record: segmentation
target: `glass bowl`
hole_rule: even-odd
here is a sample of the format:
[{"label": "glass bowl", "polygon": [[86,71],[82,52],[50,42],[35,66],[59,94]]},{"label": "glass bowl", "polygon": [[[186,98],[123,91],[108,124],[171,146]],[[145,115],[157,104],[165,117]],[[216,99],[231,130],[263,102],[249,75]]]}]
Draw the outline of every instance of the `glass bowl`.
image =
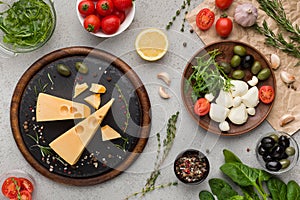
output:
[{"label": "glass bowl", "polygon": [[[50,39],[53,34],[56,24],[56,14],[54,6],[53,0],[3,0],[6,3],[0,4],[0,13],[2,13],[0,16],[0,48],[3,53],[15,55],[18,53],[22,53],[31,52],[41,47]],[[17,12],[17,17],[13,17],[12,18],[13,14],[8,14]],[[32,6],[29,10],[26,6]],[[32,2],[31,4],[28,2]],[[14,12],[12,12],[11,8]]]},{"label": "glass bowl", "polygon": [[[29,174],[21,170],[17,169],[13,170],[11,170],[0,175],[0,181],[2,189],[2,190],[2,192],[6,185],[12,192],[12,190],[14,186],[10,183],[17,184],[18,184],[19,188],[19,192],[22,197],[22,195],[26,196],[30,195],[32,199],[35,199],[36,188],[36,184],[34,178]],[[3,191],[0,195],[1,199],[9,199],[8,197],[3,194]],[[6,195],[13,195],[13,193],[10,193]]]},{"label": "glass bowl", "polygon": [[210,168],[209,161],[205,155],[201,152],[197,150],[193,149],[189,149],[180,153],[176,158],[174,162],[174,171],[177,178],[182,182],[186,184],[190,184],[195,185],[200,183],[204,181],[207,177],[209,173]]},{"label": "glass bowl", "polygon": [[263,135],[258,141],[256,147],[256,156],[258,161],[264,170],[272,174],[280,174],[286,172],[290,170],[297,164],[299,157],[299,148],[297,143],[295,139],[287,133],[279,131],[273,131],[275,132],[270,132]]}]

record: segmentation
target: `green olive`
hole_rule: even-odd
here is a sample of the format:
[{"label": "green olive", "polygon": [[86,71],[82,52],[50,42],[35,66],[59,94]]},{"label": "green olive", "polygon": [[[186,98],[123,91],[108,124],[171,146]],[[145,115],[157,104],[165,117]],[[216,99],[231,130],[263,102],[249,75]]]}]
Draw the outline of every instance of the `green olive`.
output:
[{"label": "green olive", "polygon": [[241,61],[241,57],[237,55],[234,55],[232,58],[230,63],[233,68],[238,67],[240,65]]},{"label": "green olive", "polygon": [[268,79],[269,78],[271,74],[271,70],[269,68],[265,68],[263,69],[258,73],[257,77],[258,79],[263,81],[264,80]]},{"label": "green olive", "polygon": [[237,79],[243,79],[245,75],[245,72],[242,70],[235,70],[234,72],[233,70],[232,77],[232,78]]},{"label": "green olive", "polygon": [[259,73],[261,69],[261,63],[259,61],[255,61],[252,66],[251,68],[251,72],[255,75]]},{"label": "green olive", "polygon": [[295,155],[295,148],[290,146],[291,147],[287,147],[285,151],[285,152],[288,156],[292,156]]},{"label": "green olive", "polygon": [[236,45],[236,47],[235,45],[233,49],[234,53],[235,54],[241,56],[245,56],[246,54],[246,49],[242,46],[240,45]]},{"label": "green olive", "polygon": [[275,133],[272,134],[268,137],[272,138],[275,142],[278,142],[278,138],[279,138],[277,134]]},{"label": "green olive", "polygon": [[81,62],[76,62],[75,65],[76,70],[81,73],[83,74],[87,74],[89,70],[86,64],[85,64]]},{"label": "green olive", "polygon": [[58,63],[57,68],[58,73],[62,75],[63,76],[67,77],[71,75],[71,71],[69,67],[63,64],[59,64]]},{"label": "green olive", "polygon": [[223,69],[224,73],[229,74],[230,73],[232,68],[231,68],[230,64],[225,62],[222,62],[219,64],[222,69]]},{"label": "green olive", "polygon": [[282,169],[287,169],[285,168],[289,167],[290,163],[290,160],[288,159],[283,159],[279,161],[282,166]]}]

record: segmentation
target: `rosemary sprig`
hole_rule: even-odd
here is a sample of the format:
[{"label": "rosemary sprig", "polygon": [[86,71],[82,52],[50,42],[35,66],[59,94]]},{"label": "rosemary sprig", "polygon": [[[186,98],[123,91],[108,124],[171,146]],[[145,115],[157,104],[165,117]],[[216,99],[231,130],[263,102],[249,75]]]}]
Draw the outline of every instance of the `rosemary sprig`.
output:
[{"label": "rosemary sprig", "polygon": [[[127,200],[132,197],[139,195],[143,196],[152,191],[163,188],[171,186],[175,186],[179,183],[177,181],[164,184],[156,185],[156,181],[160,174],[160,168],[163,163],[167,157],[172,146],[176,135],[176,123],[178,118],[179,112],[177,112],[177,113],[171,116],[168,121],[167,128],[167,135],[165,139],[163,141],[163,145],[161,145],[161,140],[160,133],[157,133],[157,143],[158,141],[156,160],[154,165],[154,169],[147,180],[145,186],[138,192],[136,192],[126,197],[125,200]],[[163,147],[163,153],[161,156],[161,147]]]},{"label": "rosemary sprig", "polygon": [[[173,23],[176,19],[182,12],[183,11],[185,10],[184,14],[186,15],[188,13],[187,9],[191,6],[190,5],[191,0],[184,0],[182,4],[179,9],[177,9],[175,14],[172,18],[171,21],[169,21],[166,27],[167,30],[169,30],[173,24]],[[184,32],[185,23],[186,21],[185,16],[182,21],[182,23],[180,31],[183,32]]]},{"label": "rosemary sprig", "polygon": [[287,31],[293,34],[290,38],[291,39],[296,42],[300,43],[300,29],[298,25],[293,26],[292,22],[287,18],[284,8],[283,8],[281,0],[257,0],[260,5],[261,9],[270,17],[280,26],[286,30]]},{"label": "rosemary sprig", "polygon": [[119,94],[122,100],[125,105],[126,113],[126,120],[124,124],[125,126],[123,130],[124,134],[125,133],[127,129],[129,124],[129,120],[131,116],[130,117],[129,106],[125,98],[124,94],[123,94],[121,89],[119,85],[117,84],[115,84],[115,88],[116,87]]}]

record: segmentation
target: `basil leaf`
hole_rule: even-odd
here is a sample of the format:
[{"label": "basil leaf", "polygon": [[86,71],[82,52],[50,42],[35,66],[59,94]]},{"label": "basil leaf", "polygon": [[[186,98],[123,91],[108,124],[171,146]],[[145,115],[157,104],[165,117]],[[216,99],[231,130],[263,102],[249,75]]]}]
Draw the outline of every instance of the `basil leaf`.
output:
[{"label": "basil leaf", "polygon": [[225,163],[235,162],[242,163],[242,162],[234,153],[227,149],[225,149],[224,148],[223,153],[225,159]]},{"label": "basil leaf", "polygon": [[289,181],[287,185],[287,200],[293,200],[300,199],[300,187],[296,182],[292,180],[293,181]]},{"label": "basil leaf", "polygon": [[214,178],[209,180],[209,183],[212,193],[218,197],[218,200],[228,200],[230,197],[238,195],[238,193],[234,190],[232,188],[226,181],[218,178]]},{"label": "basil leaf", "polygon": [[202,200],[215,200],[214,196],[208,191],[204,190],[200,192],[199,195],[199,199]]},{"label": "basil leaf", "polygon": [[269,190],[271,194],[272,200],[286,200],[287,196],[287,186],[284,182],[277,178],[273,177],[267,181],[267,185],[268,189]]}]

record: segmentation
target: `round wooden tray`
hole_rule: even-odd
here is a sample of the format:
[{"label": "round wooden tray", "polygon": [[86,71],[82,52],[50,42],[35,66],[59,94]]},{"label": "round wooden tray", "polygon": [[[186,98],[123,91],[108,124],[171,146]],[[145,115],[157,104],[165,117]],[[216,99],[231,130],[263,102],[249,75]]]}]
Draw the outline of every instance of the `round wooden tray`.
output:
[{"label": "round wooden tray", "polygon": [[[147,142],[150,131],[151,124],[150,103],[147,92],[142,82],[134,71],[123,61],[115,56],[103,51],[87,47],[70,47],[55,51],[44,56],[31,65],[19,81],[12,96],[10,116],[13,135],[17,145],[26,160],[39,172],[43,175],[55,181],[66,184],[81,186],[92,185],[104,182],[117,176],[129,167],[142,152]],[[75,125],[75,120],[67,120],[47,122],[35,122],[35,108],[38,92],[43,92],[60,97],[71,100],[74,88],[75,82],[99,83],[104,85],[107,89],[106,93],[101,96],[102,101],[101,106],[105,104],[109,99],[114,98],[116,99],[111,109],[100,126],[107,124],[111,126],[121,134],[123,138],[104,142],[100,138],[98,131],[88,145],[76,165],[71,166],[62,161],[58,157],[54,152],[49,156],[43,156],[35,140],[39,139],[39,144],[45,147],[54,139]],[[72,72],[70,77],[61,76],[56,69],[56,64],[64,64],[69,66]],[[78,73],[73,64],[78,61],[86,63],[89,67],[89,71],[87,75]],[[77,102],[84,103],[84,94],[89,95],[89,91],[85,91],[82,96],[75,99]],[[124,125],[126,121],[128,124],[125,130]],[[129,119],[126,110],[131,114]]]},{"label": "round wooden tray", "polygon": [[[265,104],[260,102],[256,108],[255,107],[256,113],[254,116],[249,116],[247,122],[242,125],[236,125],[232,123],[228,120],[230,125],[230,130],[227,132],[222,132],[218,127],[218,123],[215,122],[207,115],[200,117],[194,114],[194,105],[193,101],[191,97],[191,90],[185,92],[186,85],[186,81],[190,76],[193,72],[192,66],[196,65],[196,57],[197,57],[215,49],[219,49],[222,53],[216,57],[217,62],[222,61],[229,63],[233,55],[233,47],[236,45],[241,45],[245,47],[247,51],[247,53],[253,55],[254,59],[260,62],[263,68],[267,67],[271,69],[271,76],[267,80],[263,81],[259,81],[257,87],[259,88],[263,85],[271,85],[275,91],[276,87],[276,82],[274,74],[270,66],[270,64],[263,54],[253,47],[248,44],[242,42],[234,41],[223,41],[210,44],[199,50],[190,60],[187,64],[184,71],[181,82],[181,92],[183,101],[187,110],[192,117],[199,125],[201,127],[209,132],[226,136],[233,136],[243,134],[248,132],[252,130],[261,124],[266,118],[271,110],[273,106],[274,102],[270,104]],[[246,81],[252,78],[250,70],[249,69],[246,73],[244,80]]]}]

